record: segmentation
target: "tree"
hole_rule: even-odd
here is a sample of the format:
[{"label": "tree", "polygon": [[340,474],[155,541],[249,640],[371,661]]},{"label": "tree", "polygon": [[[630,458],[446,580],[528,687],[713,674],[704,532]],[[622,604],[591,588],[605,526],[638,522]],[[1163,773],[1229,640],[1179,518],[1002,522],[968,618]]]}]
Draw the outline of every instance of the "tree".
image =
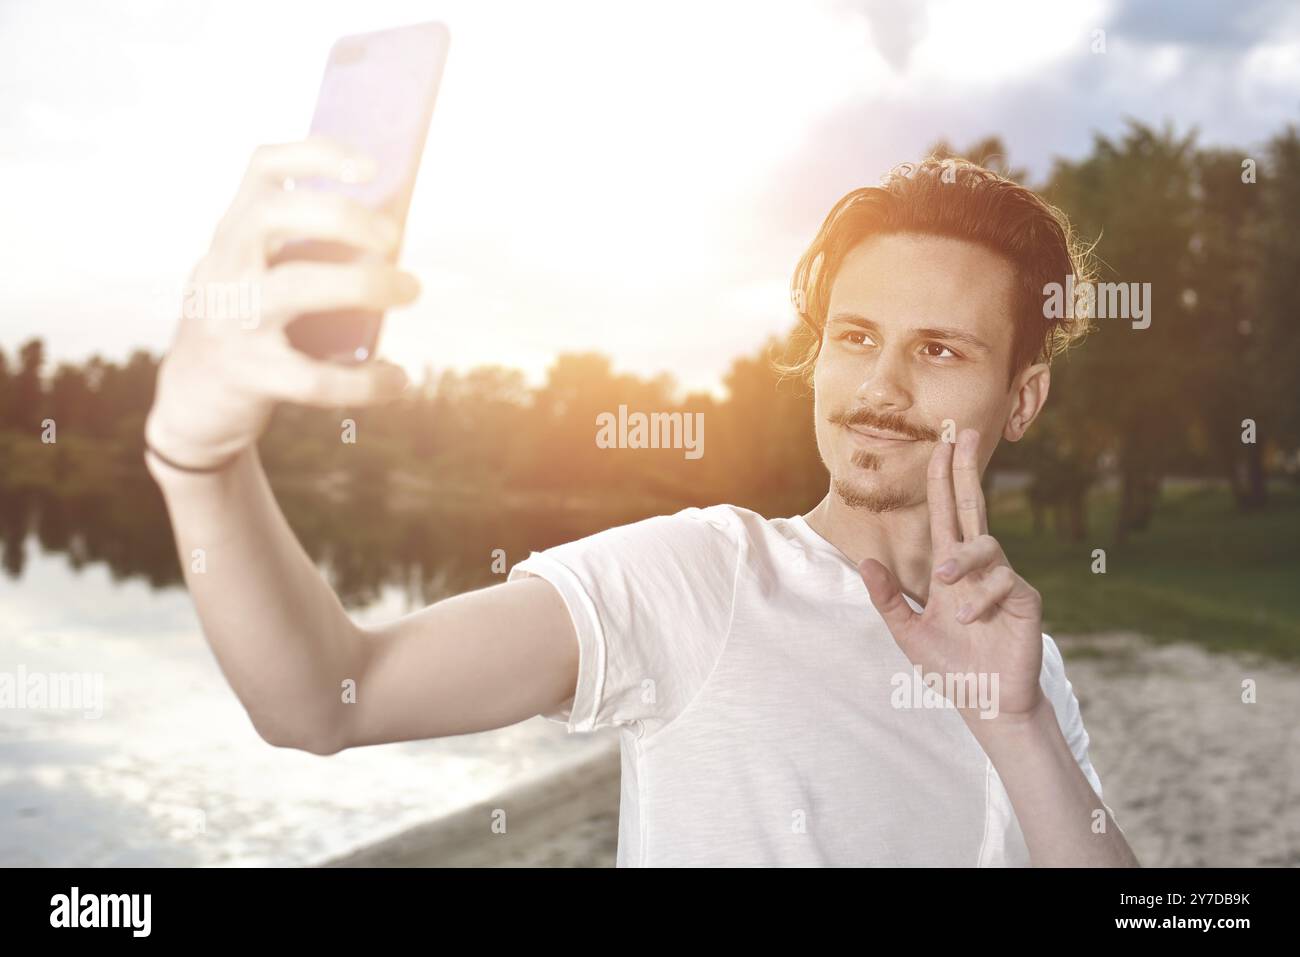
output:
[{"label": "tree", "polygon": [[1196,213],[1190,252],[1195,278],[1189,313],[1189,381],[1197,385],[1188,395],[1195,402],[1202,434],[1197,437],[1227,476],[1239,508],[1259,508],[1267,501],[1261,444],[1241,442],[1241,421],[1261,415],[1261,397],[1269,385],[1260,377],[1266,356],[1255,318],[1261,235],[1259,186],[1243,182],[1240,150],[1201,150],[1195,155],[1193,191]]},{"label": "tree", "polygon": [[[1120,475],[1120,501],[1115,532],[1119,541],[1149,525],[1162,477],[1172,456],[1184,441],[1194,405],[1183,391],[1194,381],[1189,374],[1196,361],[1189,343],[1188,300],[1184,293],[1192,286],[1190,249],[1194,216],[1192,197],[1194,134],[1179,138],[1168,127],[1159,133],[1134,121],[1118,142],[1097,135],[1092,154],[1080,162],[1057,161],[1046,192],[1048,200],[1065,210],[1083,236],[1095,239],[1101,282],[1124,284],[1129,293],[1150,291],[1148,325],[1126,317],[1098,317],[1087,343],[1076,358],[1078,378],[1085,380],[1090,402],[1074,411],[1103,424],[1112,437]],[[1067,428],[1082,428],[1086,424],[1076,418]]]},{"label": "tree", "polygon": [[19,368],[12,382],[9,424],[20,432],[32,434],[39,425],[43,399],[41,378],[41,372],[44,361],[44,347],[40,338],[33,338],[21,347],[19,355]]},{"label": "tree", "polygon": [[1293,456],[1300,443],[1300,404],[1297,400],[1296,370],[1300,368],[1300,323],[1297,319],[1297,304],[1300,300],[1300,235],[1295,225],[1300,216],[1300,132],[1293,124],[1268,142],[1264,153],[1263,174],[1258,180],[1261,196],[1256,205],[1260,216],[1259,270],[1256,320],[1249,334],[1258,345],[1261,390],[1258,419],[1263,425],[1263,438],[1276,444],[1279,450]]}]

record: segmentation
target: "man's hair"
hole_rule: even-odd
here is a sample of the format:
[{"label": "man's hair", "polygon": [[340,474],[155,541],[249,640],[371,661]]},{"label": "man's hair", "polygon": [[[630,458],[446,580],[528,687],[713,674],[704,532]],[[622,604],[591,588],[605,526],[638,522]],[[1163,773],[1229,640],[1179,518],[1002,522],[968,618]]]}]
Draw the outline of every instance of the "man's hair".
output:
[{"label": "man's hair", "polygon": [[[810,380],[821,346],[833,280],[848,252],[867,238],[891,234],[922,234],[975,242],[1009,260],[1018,279],[1014,295],[1014,327],[1008,388],[1017,374],[1033,362],[1048,362],[1086,334],[1090,322],[1078,301],[1078,290],[1093,279],[1088,254],[1077,244],[1066,216],[1026,187],[968,160],[932,158],[895,167],[879,186],[854,189],[835,204],[796,267],[790,290],[801,324],[794,339],[795,360],[776,364],[778,371]],[[1044,315],[1044,287],[1049,281],[1063,285],[1072,274],[1076,290],[1073,317],[1047,319]]]}]

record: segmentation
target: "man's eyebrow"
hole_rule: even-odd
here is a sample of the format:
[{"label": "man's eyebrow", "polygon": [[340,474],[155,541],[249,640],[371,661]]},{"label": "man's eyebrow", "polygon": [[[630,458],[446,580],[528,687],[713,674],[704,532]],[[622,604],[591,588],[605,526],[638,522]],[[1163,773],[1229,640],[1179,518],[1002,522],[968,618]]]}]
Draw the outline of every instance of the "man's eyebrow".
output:
[{"label": "man's eyebrow", "polygon": [[[986,352],[992,352],[991,347],[981,339],[967,332],[958,329],[931,327],[911,330],[912,334],[918,338],[941,339],[962,343]],[[877,323],[858,313],[840,311],[830,316],[830,321],[859,326],[876,332],[879,328]]]}]

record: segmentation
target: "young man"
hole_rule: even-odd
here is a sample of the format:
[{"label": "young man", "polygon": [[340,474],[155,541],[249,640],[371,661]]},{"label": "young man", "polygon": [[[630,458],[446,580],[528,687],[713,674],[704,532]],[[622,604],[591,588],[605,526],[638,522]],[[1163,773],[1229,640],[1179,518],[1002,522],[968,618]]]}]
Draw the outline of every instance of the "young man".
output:
[{"label": "young man", "polygon": [[[818,446],[830,478],[828,495],[806,515],[771,520],[726,504],[648,519],[531,555],[502,584],[449,599],[377,628],[355,626],[301,549],[273,500],[253,444],[276,399],[332,405],[385,400],[402,386],[402,375],[381,363],[351,370],[318,364],[287,347],[282,325],[298,313],[355,306],[381,309],[414,298],[414,280],[383,263],[265,265],[284,238],[312,234],[382,250],[395,240],[391,225],[335,196],[278,189],[284,178],[340,174],[350,157],[333,144],[315,140],[260,149],[194,280],[261,282],[262,322],[184,321],[160,371],[158,393],[146,427],[149,466],[166,498],[191,593],[222,669],[266,741],[327,755],[349,747],[493,729],[542,713],[576,732],[620,728],[622,766],[619,865],[1136,865],[1134,857],[1103,801],[1076,701],[1054,642],[1041,632],[1041,602],[988,533],[980,476],[1000,438],[1019,440],[1048,398],[1049,360],[1079,329],[1043,318],[1043,286],[1079,272],[1062,218],[1029,191],[971,164],[929,162],[897,172],[881,187],[853,191],[834,207],[795,273],[795,299],[808,330]],[[356,681],[356,703],[341,704],[340,684]],[[204,548],[206,573],[193,574],[188,557]]]}]

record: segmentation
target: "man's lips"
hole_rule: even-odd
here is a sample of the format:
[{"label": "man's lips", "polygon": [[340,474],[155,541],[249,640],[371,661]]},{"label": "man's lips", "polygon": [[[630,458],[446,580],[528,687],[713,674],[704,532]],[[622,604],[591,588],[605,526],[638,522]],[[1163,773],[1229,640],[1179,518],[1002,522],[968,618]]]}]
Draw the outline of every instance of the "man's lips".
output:
[{"label": "man's lips", "polygon": [[845,426],[858,437],[872,443],[897,444],[919,441],[916,438],[896,433],[864,426],[851,426]]}]

